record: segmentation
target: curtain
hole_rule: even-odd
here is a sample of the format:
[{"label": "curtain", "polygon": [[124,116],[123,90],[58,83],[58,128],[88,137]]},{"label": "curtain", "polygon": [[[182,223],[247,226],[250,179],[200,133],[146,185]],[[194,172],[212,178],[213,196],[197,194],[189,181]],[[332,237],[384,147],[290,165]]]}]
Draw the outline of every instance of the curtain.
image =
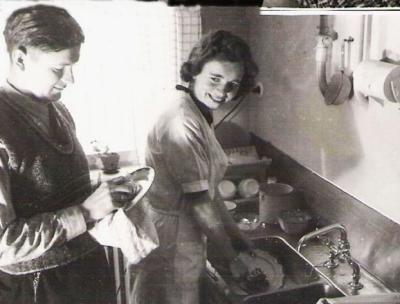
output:
[{"label": "curtain", "polygon": [[[162,25],[158,22],[160,16],[154,16],[153,22],[164,28],[156,28],[154,33],[149,40],[148,45],[159,44],[162,51],[158,48],[149,48],[147,54],[152,51],[155,56],[151,55],[146,57],[149,61],[147,65],[148,69],[147,77],[153,81],[148,88],[148,93],[141,103],[135,103],[135,127],[137,131],[135,134],[136,142],[136,149],[139,163],[144,162],[144,150],[147,133],[160,114],[167,109],[175,93],[174,88],[177,83],[180,83],[180,66],[187,58],[192,47],[201,38],[201,24],[200,7],[180,7],[166,7],[164,11],[159,13],[166,14],[167,18],[166,24]],[[154,58],[159,58],[159,64],[154,64]]]},{"label": "curtain", "polygon": [[[171,87],[166,88],[166,90],[162,92],[164,96],[159,96],[159,101],[153,100],[152,107],[152,118],[147,117],[147,129],[142,133],[146,134],[146,132],[157,119],[157,115],[168,107],[169,92],[174,91],[175,84],[180,83],[180,66],[187,58],[194,44],[200,39],[202,30],[201,25],[201,12],[200,7],[176,7],[174,8],[170,8],[173,18],[171,21],[172,29],[172,36],[169,36],[171,40],[169,44],[170,44],[172,48],[174,71],[174,76],[172,79]],[[134,278],[135,266],[127,265],[125,261],[125,266],[128,270],[125,275],[125,288],[124,292],[128,304],[131,303],[130,299],[132,299],[131,293],[131,289]],[[139,158],[144,158],[144,150],[139,150]],[[144,144],[139,146],[144,148]]]},{"label": "curtain", "polygon": [[183,62],[186,61],[192,48],[200,38],[202,33],[201,20],[201,10],[199,6],[195,7],[179,7],[175,9],[175,35],[176,57],[176,63],[177,69],[176,78],[176,82],[179,83],[181,82],[180,77],[180,67]]}]

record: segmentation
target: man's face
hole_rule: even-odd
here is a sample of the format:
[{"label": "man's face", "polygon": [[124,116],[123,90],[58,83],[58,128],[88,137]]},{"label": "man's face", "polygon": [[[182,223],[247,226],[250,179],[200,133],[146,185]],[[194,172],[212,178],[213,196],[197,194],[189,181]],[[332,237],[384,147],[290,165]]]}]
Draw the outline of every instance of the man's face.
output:
[{"label": "man's face", "polygon": [[32,47],[28,47],[26,53],[23,57],[23,68],[20,74],[23,80],[23,81],[19,83],[23,85],[20,89],[31,94],[40,99],[55,101],[60,99],[62,91],[67,85],[67,83],[73,83],[74,79],[72,67],[79,59],[80,51],[80,46],[70,48],[59,51],[43,51],[37,48]]}]

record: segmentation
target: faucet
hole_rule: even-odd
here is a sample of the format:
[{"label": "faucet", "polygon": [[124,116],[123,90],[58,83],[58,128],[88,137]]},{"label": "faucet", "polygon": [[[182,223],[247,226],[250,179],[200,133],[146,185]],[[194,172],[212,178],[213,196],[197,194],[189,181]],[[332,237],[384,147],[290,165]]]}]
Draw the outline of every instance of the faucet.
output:
[{"label": "faucet", "polygon": [[300,238],[298,242],[298,246],[297,251],[299,252],[306,242],[310,240],[327,234],[333,231],[338,230],[340,233],[340,239],[336,248],[331,241],[327,241],[326,244],[329,249],[329,257],[328,261],[323,265],[329,269],[334,268],[339,264],[335,261],[336,257],[340,261],[348,263],[352,269],[352,281],[348,284],[352,290],[358,290],[364,287],[360,282],[360,267],[352,258],[350,252],[350,245],[347,238],[347,234],[346,230],[344,226],[338,223],[329,225],[315,231],[309,233]]},{"label": "faucet", "polygon": [[305,242],[317,237],[324,235],[330,232],[335,230],[339,230],[340,232],[340,241],[343,247],[349,247],[349,244],[347,240],[347,234],[344,226],[338,223],[330,225],[329,225],[309,233],[303,236],[299,241],[297,250],[300,252],[301,247],[303,246]]}]

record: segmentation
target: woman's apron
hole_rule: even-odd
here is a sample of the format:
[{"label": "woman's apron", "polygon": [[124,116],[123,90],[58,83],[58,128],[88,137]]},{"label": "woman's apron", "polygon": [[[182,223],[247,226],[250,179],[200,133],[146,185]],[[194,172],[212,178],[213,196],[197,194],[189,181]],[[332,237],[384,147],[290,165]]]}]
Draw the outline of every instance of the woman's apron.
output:
[{"label": "woman's apron", "polygon": [[[182,209],[175,212],[159,210],[150,206],[149,202],[144,202],[143,207],[156,226],[160,243],[159,248],[152,252],[143,262],[135,279],[133,290],[133,303],[140,304],[156,303],[165,304],[199,304],[199,287],[200,279],[205,267],[206,257],[206,239],[195,220],[184,209],[189,202],[181,202]],[[216,186],[222,179],[227,167],[227,158],[222,148],[215,137],[214,131],[207,125],[205,134],[209,143],[209,157],[210,161],[209,168],[209,196],[214,199]]]}]

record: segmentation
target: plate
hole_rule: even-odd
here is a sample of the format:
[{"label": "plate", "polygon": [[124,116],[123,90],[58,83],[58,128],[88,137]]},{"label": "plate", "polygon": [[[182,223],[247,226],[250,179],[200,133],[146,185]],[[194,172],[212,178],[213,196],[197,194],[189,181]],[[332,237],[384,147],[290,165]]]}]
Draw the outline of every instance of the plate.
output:
[{"label": "plate", "polygon": [[124,188],[125,184],[129,186],[129,183],[133,183],[139,186],[139,192],[135,195],[133,199],[125,203],[123,209],[128,210],[137,204],[143,197],[147,192],[153,183],[155,174],[154,169],[148,166],[144,166],[136,169],[130,173],[116,177],[108,181],[109,184],[112,184],[112,188],[118,192],[118,187]]},{"label": "plate", "polygon": [[[250,272],[257,268],[263,271],[267,278],[269,285],[265,290],[262,290],[262,292],[276,290],[282,287],[284,279],[284,275],[282,265],[278,263],[277,259],[268,253],[268,252],[257,249],[254,251],[257,256],[253,257],[246,253],[240,253],[239,258],[247,265]],[[244,286],[240,283],[234,283],[232,287],[232,291],[239,295],[248,295],[249,293],[243,288],[240,286]]]},{"label": "plate", "polygon": [[141,188],[139,192],[131,202],[127,204],[123,209],[128,210],[133,207],[136,203],[140,201],[147,192],[151,186],[154,180],[155,174],[155,173],[154,169],[148,166],[144,166],[135,170],[129,174],[132,180],[141,186]]}]

